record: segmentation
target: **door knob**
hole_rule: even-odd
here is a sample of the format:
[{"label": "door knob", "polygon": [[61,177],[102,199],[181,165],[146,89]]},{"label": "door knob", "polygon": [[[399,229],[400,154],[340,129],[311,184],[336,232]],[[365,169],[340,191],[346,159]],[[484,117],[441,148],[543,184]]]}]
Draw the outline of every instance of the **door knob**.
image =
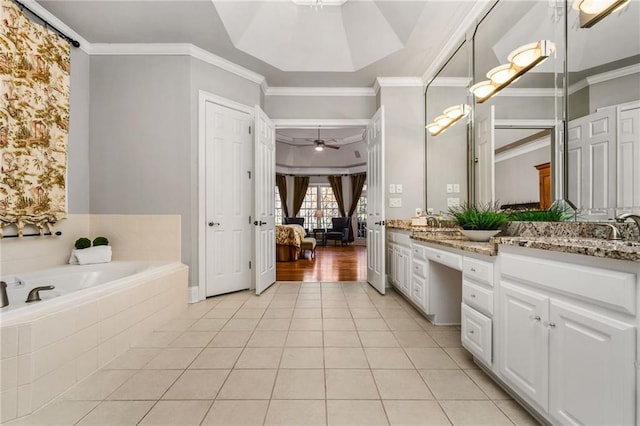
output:
[{"label": "door knob", "polygon": [[208,226],[211,227],[216,226],[220,226],[220,223],[215,222],[211,221],[209,223],[208,221]]},{"label": "door knob", "polygon": [[266,223],[268,222],[258,221],[254,221],[254,225],[256,226],[260,226],[268,224]]}]

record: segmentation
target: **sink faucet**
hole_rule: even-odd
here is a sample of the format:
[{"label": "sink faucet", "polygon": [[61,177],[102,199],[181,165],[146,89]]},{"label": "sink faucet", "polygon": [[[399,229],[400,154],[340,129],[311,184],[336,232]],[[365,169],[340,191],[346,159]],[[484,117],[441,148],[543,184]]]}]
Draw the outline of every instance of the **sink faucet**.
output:
[{"label": "sink faucet", "polygon": [[428,227],[431,222],[435,223],[434,228],[435,226],[440,227],[440,222],[436,217],[432,216],[428,216],[427,219],[427,225]]},{"label": "sink faucet", "polygon": [[606,223],[608,224],[601,224],[601,226],[605,226],[609,228],[609,233],[607,239],[612,240],[621,240],[622,238],[618,229],[618,228],[611,224]]},{"label": "sink faucet", "polygon": [[615,219],[618,223],[622,223],[624,222],[629,218],[633,220],[638,228],[638,229],[640,233],[640,215],[635,214],[631,213],[625,213],[616,217]]},{"label": "sink faucet", "polygon": [[4,307],[9,305],[9,302],[7,293],[6,289],[8,284],[4,281],[0,281],[0,307]]}]

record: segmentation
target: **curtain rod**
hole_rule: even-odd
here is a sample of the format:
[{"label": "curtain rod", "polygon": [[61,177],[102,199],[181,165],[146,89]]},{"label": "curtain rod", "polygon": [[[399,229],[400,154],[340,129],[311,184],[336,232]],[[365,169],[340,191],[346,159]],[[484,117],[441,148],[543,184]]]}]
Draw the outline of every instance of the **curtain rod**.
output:
[{"label": "curtain rod", "polygon": [[70,37],[52,25],[47,21],[32,10],[19,1],[17,0],[13,0],[20,8],[21,10],[25,10],[42,22],[46,28],[49,28],[56,32],[58,35],[66,40],[74,47],[78,48],[81,45],[78,41]]}]

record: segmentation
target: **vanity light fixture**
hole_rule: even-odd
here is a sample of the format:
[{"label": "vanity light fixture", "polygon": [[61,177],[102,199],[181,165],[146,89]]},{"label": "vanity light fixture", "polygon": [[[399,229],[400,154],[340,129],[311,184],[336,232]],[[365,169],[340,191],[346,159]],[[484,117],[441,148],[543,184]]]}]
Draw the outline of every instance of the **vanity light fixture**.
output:
[{"label": "vanity light fixture", "polygon": [[464,117],[469,113],[470,107],[465,104],[460,104],[445,109],[442,115],[436,117],[433,123],[428,124],[426,128],[432,136],[436,136],[440,134],[459,120]]},{"label": "vanity light fixture", "polygon": [[622,8],[628,4],[629,0],[579,0],[578,10],[579,8],[580,28],[589,28],[591,27],[610,14]]},{"label": "vanity light fixture", "polygon": [[545,61],[555,50],[555,44],[548,40],[541,40],[537,42],[524,45],[511,52],[508,56],[509,63],[501,65],[490,70],[487,74],[488,80],[482,81],[471,86],[470,90],[476,97],[477,103],[482,103],[518,79],[528,71],[537,65]]}]

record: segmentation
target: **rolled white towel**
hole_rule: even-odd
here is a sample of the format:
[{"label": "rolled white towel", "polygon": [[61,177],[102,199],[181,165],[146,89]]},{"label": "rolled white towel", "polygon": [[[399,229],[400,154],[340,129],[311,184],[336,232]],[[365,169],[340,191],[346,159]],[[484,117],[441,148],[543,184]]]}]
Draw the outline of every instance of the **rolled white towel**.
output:
[{"label": "rolled white towel", "polygon": [[111,246],[96,246],[83,249],[73,249],[71,255],[69,262],[71,264],[81,265],[111,262],[112,254]]}]

